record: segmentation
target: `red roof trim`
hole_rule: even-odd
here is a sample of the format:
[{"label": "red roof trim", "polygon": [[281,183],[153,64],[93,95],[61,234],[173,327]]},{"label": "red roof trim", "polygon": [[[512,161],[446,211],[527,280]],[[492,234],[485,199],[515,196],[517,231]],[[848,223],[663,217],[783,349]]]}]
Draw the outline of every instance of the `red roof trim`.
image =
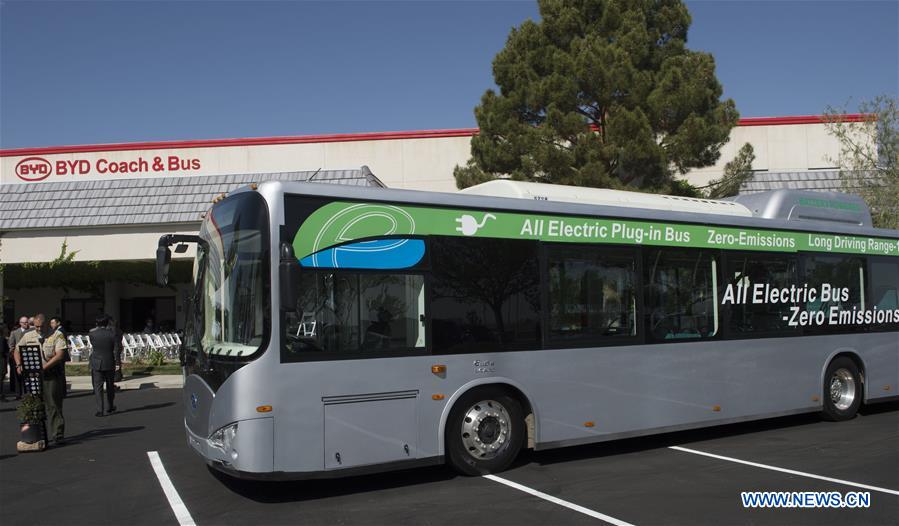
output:
[{"label": "red roof trim", "polygon": [[[464,128],[460,129],[341,134],[244,138],[145,142],[60,146],[10,149],[0,150],[0,157],[115,151],[198,148],[238,146],[273,145],[386,140],[442,138],[474,136],[478,133],[478,128]],[[790,116],[780,117],[745,118],[738,121],[738,126],[755,126],[816,124],[824,122],[824,116]],[[860,122],[870,117],[863,114],[847,114],[842,116],[844,122]]]},{"label": "red roof trim", "polygon": [[[745,118],[738,120],[738,126],[759,126],[782,125],[817,124],[826,122],[826,116],[811,115],[811,116],[764,117]],[[870,119],[874,116],[863,114],[845,114],[838,117],[842,122],[862,122]]]},{"label": "red roof trim", "polygon": [[478,133],[478,128],[465,128],[463,129],[389,132],[296,136],[194,140],[123,143],[27,148],[0,150],[0,157],[31,155],[118,151],[197,148],[239,146],[296,144],[411,139],[469,137]]}]

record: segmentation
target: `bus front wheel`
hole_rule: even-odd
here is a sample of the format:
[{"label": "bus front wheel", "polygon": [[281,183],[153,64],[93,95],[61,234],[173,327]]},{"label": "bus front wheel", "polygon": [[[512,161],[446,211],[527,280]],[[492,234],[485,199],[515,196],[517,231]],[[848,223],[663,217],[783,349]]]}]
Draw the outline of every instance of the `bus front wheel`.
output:
[{"label": "bus front wheel", "polygon": [[521,449],[526,431],[521,405],[518,401],[499,388],[488,387],[473,390],[460,397],[450,413],[446,429],[446,448],[449,461],[454,468],[464,474],[476,476],[502,471],[510,465]]},{"label": "bus front wheel", "polygon": [[824,402],[822,412],[825,419],[833,421],[842,421],[851,419],[855,417],[862,401],[862,385],[860,372],[855,362],[847,357],[838,357],[831,362],[824,376],[823,397]]}]

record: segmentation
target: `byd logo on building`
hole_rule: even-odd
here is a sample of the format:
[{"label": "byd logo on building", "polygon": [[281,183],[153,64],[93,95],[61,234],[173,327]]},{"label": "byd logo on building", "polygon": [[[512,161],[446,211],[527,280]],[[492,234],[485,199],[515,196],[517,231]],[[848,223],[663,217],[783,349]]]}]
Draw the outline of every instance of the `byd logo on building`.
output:
[{"label": "byd logo on building", "polygon": [[33,182],[44,180],[52,174],[52,164],[44,158],[38,157],[29,157],[22,160],[16,165],[15,172],[18,177],[24,181]]}]

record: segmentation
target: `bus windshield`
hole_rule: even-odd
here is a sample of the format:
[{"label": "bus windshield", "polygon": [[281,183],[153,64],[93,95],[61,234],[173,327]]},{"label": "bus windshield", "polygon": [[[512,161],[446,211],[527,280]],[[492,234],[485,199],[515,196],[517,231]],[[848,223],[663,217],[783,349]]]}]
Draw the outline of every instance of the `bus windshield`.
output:
[{"label": "bus windshield", "polygon": [[256,193],[246,193],[233,196],[214,206],[207,216],[201,228],[195,271],[195,294],[192,307],[194,336],[199,351],[207,358],[225,358],[245,360],[254,356],[267,339],[269,324],[268,219],[264,200]]}]

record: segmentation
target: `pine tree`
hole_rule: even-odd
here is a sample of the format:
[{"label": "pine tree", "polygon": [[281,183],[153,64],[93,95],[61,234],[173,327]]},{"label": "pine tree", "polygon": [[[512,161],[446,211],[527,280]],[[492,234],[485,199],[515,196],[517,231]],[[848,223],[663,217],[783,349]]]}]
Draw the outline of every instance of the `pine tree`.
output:
[{"label": "pine tree", "polygon": [[716,179],[709,183],[707,197],[711,199],[719,199],[734,196],[738,194],[742,185],[753,178],[752,164],[755,159],[754,149],[750,143],[745,143],[741,148],[733,159],[725,164],[723,176],[721,179]]},{"label": "pine tree", "polygon": [[527,21],[511,31],[504,49],[494,58],[493,73],[499,92],[487,90],[474,112],[481,132],[471,140],[472,157],[465,167],[456,166],[454,175],[460,188],[499,177],[570,185],[684,193],[685,185],[673,177],[695,167],[713,165],[739,116],[731,99],[721,102],[722,88],[716,77],[712,55],[686,49],[687,30],[692,19],[680,0],[539,0],[541,22]]}]

